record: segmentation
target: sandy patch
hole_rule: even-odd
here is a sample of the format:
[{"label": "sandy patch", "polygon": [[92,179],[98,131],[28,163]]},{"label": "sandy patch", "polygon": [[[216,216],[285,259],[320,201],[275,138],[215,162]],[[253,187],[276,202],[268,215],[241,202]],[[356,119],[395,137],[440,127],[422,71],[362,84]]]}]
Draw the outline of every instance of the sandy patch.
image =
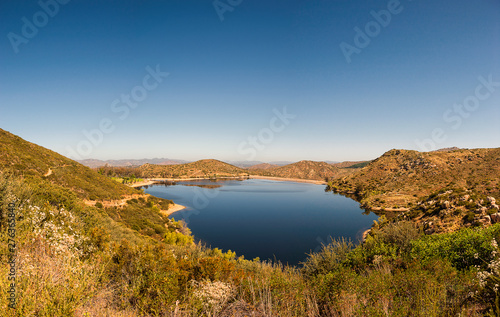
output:
[{"label": "sandy patch", "polygon": [[145,180],[147,181],[132,183],[134,184],[127,184],[128,186],[133,187],[139,187],[143,186],[152,185],[156,183],[156,181],[150,180]]},{"label": "sandy patch", "polygon": [[160,211],[163,215],[168,216],[169,216],[174,213],[184,209],[186,208],[185,206],[173,203],[175,204],[171,205],[170,206],[168,210],[162,210]]}]

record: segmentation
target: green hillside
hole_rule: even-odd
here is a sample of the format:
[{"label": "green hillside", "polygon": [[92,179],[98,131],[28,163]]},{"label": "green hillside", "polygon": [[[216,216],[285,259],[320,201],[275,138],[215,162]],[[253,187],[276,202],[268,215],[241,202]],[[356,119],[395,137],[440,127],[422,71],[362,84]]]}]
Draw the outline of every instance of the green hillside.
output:
[{"label": "green hillside", "polygon": [[76,162],[47,149],[26,141],[4,130],[0,130],[0,171],[5,175],[23,180],[30,188],[35,195],[51,205],[76,209],[83,213],[87,213],[85,206],[97,204],[97,206],[110,205],[119,200],[130,200],[126,205],[106,208],[89,209],[92,214],[101,214],[102,227],[114,228],[120,224],[118,231],[111,231],[117,239],[127,236],[134,240],[145,236],[158,238],[167,231],[164,225],[168,223],[168,219],[160,214],[157,210],[168,209],[171,201],[149,196],[135,189],[114,181]]},{"label": "green hillside", "polygon": [[79,197],[94,200],[101,199],[118,199],[123,195],[129,195],[137,193],[137,191],[129,187],[117,183],[104,176],[98,174],[86,167],[59,154],[24,140],[19,137],[0,129],[0,168],[4,171],[11,172],[25,177],[31,179],[43,180],[63,187],[69,189]]}]

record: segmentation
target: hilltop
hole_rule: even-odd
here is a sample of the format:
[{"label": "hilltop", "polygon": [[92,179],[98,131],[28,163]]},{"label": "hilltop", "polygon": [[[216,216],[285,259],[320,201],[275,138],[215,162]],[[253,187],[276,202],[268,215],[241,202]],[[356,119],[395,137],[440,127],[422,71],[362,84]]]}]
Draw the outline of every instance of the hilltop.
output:
[{"label": "hilltop", "polygon": [[57,153],[27,141],[4,130],[0,129],[0,168],[2,171],[14,173],[28,178],[43,181],[69,189],[79,197],[87,199],[117,199],[124,195],[136,194],[136,190],[113,181],[107,177],[98,174],[86,167]]},{"label": "hilltop", "polygon": [[451,149],[444,151],[422,152],[406,150],[391,150],[350,175],[330,181],[329,185],[332,190],[352,197],[359,201],[366,207],[379,212],[390,211],[387,215],[411,218],[436,232],[455,230],[462,226],[488,224],[496,221],[489,216],[499,211],[495,202],[500,198],[500,149]]},{"label": "hilltop", "polygon": [[306,161],[302,161],[282,166],[276,164],[262,163],[245,168],[238,167],[215,159],[206,159],[184,164],[166,165],[145,164],[138,167],[115,167],[107,166],[96,168],[96,170],[105,175],[135,176],[145,178],[163,178],[178,179],[201,178],[242,177],[247,177],[250,175],[288,179],[298,179],[322,181],[342,177],[348,175],[369,163],[367,162],[348,162],[331,164],[324,162]]},{"label": "hilltop", "polygon": [[184,164],[170,165],[162,165],[144,164],[138,168],[141,177],[154,178],[205,178],[228,177],[243,177],[248,175],[247,171],[243,169],[221,161],[212,159],[206,159]]},{"label": "hilltop", "polygon": [[332,166],[340,168],[361,168],[366,166],[372,161],[344,161],[346,162],[342,162],[330,163]]},{"label": "hilltop", "polygon": [[325,162],[320,162],[303,160],[301,161],[283,166],[257,169],[257,168],[248,171],[253,175],[287,178],[307,179],[312,180],[319,180],[323,181],[327,179],[337,178],[348,175],[354,172],[356,168],[339,167]]}]

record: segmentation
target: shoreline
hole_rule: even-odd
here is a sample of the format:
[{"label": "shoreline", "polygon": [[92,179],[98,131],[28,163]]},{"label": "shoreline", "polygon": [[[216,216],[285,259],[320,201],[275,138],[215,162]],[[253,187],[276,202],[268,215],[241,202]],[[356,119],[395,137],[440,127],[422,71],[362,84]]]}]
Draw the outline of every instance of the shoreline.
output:
[{"label": "shoreline", "polygon": [[168,208],[170,209],[166,210],[161,210],[161,212],[163,215],[168,217],[176,212],[177,212],[186,208],[188,207],[174,203],[174,205]]},{"label": "shoreline", "polygon": [[155,181],[150,180],[146,180],[148,181],[139,182],[131,184],[126,184],[130,187],[139,187],[151,185],[155,184]]},{"label": "shoreline", "polygon": [[127,186],[134,187],[139,187],[153,185],[157,184],[161,184],[161,182],[179,182],[186,181],[209,180],[232,179],[242,180],[249,179],[261,179],[278,181],[289,182],[309,183],[313,184],[326,185],[328,182],[317,180],[293,178],[277,177],[271,176],[251,175],[246,176],[232,176],[212,178],[158,178],[147,179],[146,181],[131,184],[127,184]]},{"label": "shoreline", "polygon": [[269,176],[251,175],[250,174],[249,179],[262,179],[280,181],[294,182],[307,183],[324,185],[328,184],[325,181],[315,180],[304,179],[290,178],[275,177]]},{"label": "shoreline", "polygon": [[368,235],[372,230],[372,226],[371,228],[364,231],[363,231],[362,236],[362,240],[363,244],[365,242]]},{"label": "shoreline", "polygon": [[132,184],[127,184],[127,186],[134,187],[139,187],[151,185],[160,184],[163,182],[178,182],[187,181],[208,180],[229,179],[239,179],[243,180],[248,179],[247,175],[242,177],[223,177],[211,178],[207,177],[203,178],[155,178],[147,179],[147,181],[134,183]]}]

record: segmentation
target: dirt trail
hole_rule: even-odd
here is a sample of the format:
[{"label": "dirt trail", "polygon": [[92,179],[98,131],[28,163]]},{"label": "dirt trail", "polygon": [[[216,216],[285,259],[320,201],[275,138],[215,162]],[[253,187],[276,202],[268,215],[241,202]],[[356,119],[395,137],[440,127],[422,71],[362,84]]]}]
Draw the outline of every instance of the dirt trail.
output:
[{"label": "dirt trail", "polygon": [[84,200],[84,203],[89,206],[93,206],[98,202],[103,203],[101,204],[105,207],[122,207],[126,204],[127,200],[133,199],[137,199],[141,197],[146,198],[150,195],[148,194],[135,194],[131,195],[126,195],[122,197],[124,198],[117,200],[108,200],[100,201],[88,200]]}]

